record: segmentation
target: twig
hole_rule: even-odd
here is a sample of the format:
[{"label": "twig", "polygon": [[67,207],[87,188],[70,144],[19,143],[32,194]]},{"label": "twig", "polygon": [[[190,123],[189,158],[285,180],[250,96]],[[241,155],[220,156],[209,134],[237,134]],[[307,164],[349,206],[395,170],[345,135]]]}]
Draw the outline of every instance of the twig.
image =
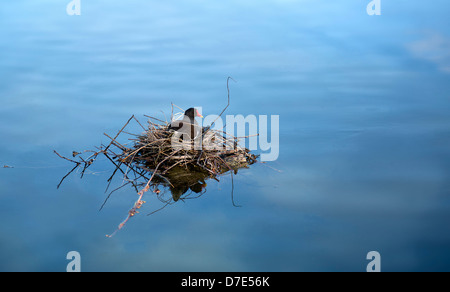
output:
[{"label": "twig", "polygon": [[60,155],[56,150],[53,150],[55,154],[61,158],[71,162],[80,165],[78,164],[82,164],[81,163],[70,159]]},{"label": "twig", "polygon": [[141,126],[144,131],[146,130],[144,126],[138,121],[140,120],[136,120],[138,119],[133,115],[134,120]]},{"label": "twig", "polygon": [[227,79],[227,93],[228,101],[227,105],[222,111],[217,118],[213,121],[211,125],[207,127],[206,128],[203,133],[204,134],[205,134],[213,127],[215,123],[222,115],[229,106],[230,104],[230,98],[229,81],[230,79],[236,82],[233,78],[229,76]]},{"label": "twig", "polygon": [[236,205],[234,201],[234,187],[233,172],[229,172],[231,173],[232,188],[231,195],[232,203],[234,207],[243,207],[240,205]]},{"label": "twig", "polygon": [[158,119],[157,118],[146,115],[143,115],[146,117],[160,122],[165,123],[167,123],[165,121]]},{"label": "twig", "polygon": [[69,171],[61,180],[57,186],[57,189],[59,189],[59,188],[65,179],[80,165],[78,163],[74,168]]},{"label": "twig", "polygon": [[125,128],[134,117],[134,116],[133,114],[122,128],[116,135],[109,145],[106,147],[104,151],[106,152],[109,148],[111,145],[113,141],[115,141],[120,134]]}]

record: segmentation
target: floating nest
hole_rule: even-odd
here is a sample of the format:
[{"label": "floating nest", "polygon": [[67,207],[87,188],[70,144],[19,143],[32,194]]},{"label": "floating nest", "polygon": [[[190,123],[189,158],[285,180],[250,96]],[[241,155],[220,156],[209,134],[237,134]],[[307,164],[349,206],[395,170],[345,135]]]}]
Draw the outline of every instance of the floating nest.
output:
[{"label": "floating nest", "polygon": [[[74,151],[71,158],[65,157],[54,151],[60,157],[75,164],[73,168],[62,178],[58,186],[73,172],[78,169],[82,178],[86,171],[100,156],[104,156],[115,166],[111,176],[108,180],[108,189],[114,177],[118,174],[122,175],[123,182],[121,186],[109,192],[101,208],[102,209],[112,193],[128,185],[132,186],[139,197],[128,213],[127,218],[123,221],[112,235],[124,226],[129,219],[134,216],[145,202],[142,198],[145,192],[151,191],[156,194],[159,200],[164,202],[164,206],[157,211],[177,201],[200,196],[205,192],[206,182],[209,178],[219,181],[219,177],[227,173],[236,174],[239,169],[248,167],[257,161],[258,156],[250,153],[247,148],[239,146],[239,140],[247,138],[231,136],[224,132],[206,127],[202,128],[200,136],[192,140],[184,141],[174,138],[175,131],[171,130],[168,122],[149,116],[148,125],[144,127],[133,115],[113,138],[105,133],[110,140],[107,145],[102,145],[95,150],[88,150],[81,152]],[[132,120],[136,122],[143,128],[142,134],[134,134],[124,131]],[[119,142],[124,134],[129,136],[125,144]]]}]

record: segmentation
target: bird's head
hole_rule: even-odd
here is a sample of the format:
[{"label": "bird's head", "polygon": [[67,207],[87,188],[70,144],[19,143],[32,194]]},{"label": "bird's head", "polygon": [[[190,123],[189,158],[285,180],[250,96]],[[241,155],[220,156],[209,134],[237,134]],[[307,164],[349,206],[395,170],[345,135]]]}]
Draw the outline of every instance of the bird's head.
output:
[{"label": "bird's head", "polygon": [[204,117],[199,113],[197,109],[193,108],[189,108],[189,109],[185,111],[185,115],[191,118],[199,117],[202,118]]}]

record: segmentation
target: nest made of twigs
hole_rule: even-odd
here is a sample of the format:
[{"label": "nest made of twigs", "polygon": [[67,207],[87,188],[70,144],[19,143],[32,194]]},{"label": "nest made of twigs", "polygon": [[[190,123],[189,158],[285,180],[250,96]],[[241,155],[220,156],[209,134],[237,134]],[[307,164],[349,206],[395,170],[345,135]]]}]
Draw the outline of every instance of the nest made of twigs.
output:
[{"label": "nest made of twigs", "polygon": [[142,135],[138,136],[132,148],[126,150],[115,158],[124,163],[136,163],[149,170],[156,171],[160,175],[164,176],[172,169],[178,166],[188,169],[193,167],[202,169],[214,176],[221,174],[230,170],[236,170],[240,168],[246,167],[256,162],[257,156],[253,154],[246,148],[239,146],[239,139],[235,137],[230,137],[224,132],[203,127],[201,136],[194,139],[179,140],[173,138],[175,131],[169,129],[169,124],[165,123],[156,123],[149,120],[147,129]]}]

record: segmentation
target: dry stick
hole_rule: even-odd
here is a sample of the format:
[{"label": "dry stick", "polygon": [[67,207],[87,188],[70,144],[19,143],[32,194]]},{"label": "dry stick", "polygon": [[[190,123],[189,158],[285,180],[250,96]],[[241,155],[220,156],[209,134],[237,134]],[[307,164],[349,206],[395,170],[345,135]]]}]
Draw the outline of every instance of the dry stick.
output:
[{"label": "dry stick", "polygon": [[164,113],[165,112],[161,110],[161,111],[164,116],[166,121],[164,122],[168,123],[167,120],[166,114]]},{"label": "dry stick", "polygon": [[146,130],[144,126],[143,128],[143,125],[138,121],[140,120],[136,120],[138,119],[134,117],[134,114],[133,116],[134,120],[142,127],[144,131]]},{"label": "dry stick", "polygon": [[160,121],[158,122],[167,123],[165,121],[158,119],[157,118],[146,115],[144,115],[145,117],[155,120]]},{"label": "dry stick", "polygon": [[[139,137],[141,135],[132,133],[125,131],[122,132],[131,136]],[[135,139],[129,138],[128,140],[137,140]]]},{"label": "dry stick", "polygon": [[173,112],[173,106],[178,107],[176,108],[180,109],[184,114],[185,110],[175,104],[172,103],[172,114]]},{"label": "dry stick", "polygon": [[140,150],[141,150],[145,148],[154,143],[158,142],[160,140],[156,140],[154,141],[153,141],[149,143],[148,143],[141,147],[133,151],[128,155],[124,158],[123,159],[123,160],[127,160],[129,157],[133,155],[133,160],[135,156]]},{"label": "dry stick", "polygon": [[206,134],[215,123],[222,115],[229,106],[230,104],[230,98],[229,81],[230,79],[236,82],[232,77],[228,77],[227,80],[227,93],[228,101],[227,105],[222,111],[219,115],[213,122],[210,126],[207,127],[203,134]]},{"label": "dry stick", "polygon": [[59,188],[65,179],[82,163],[80,162],[75,161],[62,156],[56,151],[54,149],[54,153],[60,157],[61,158],[76,164],[74,168],[72,169],[62,178],[57,186],[57,189],[59,189]]},{"label": "dry stick", "polygon": [[57,189],[59,189],[59,188],[65,179],[66,178],[80,165],[78,163],[74,168],[67,173],[61,180],[59,184],[57,185]]},{"label": "dry stick", "polygon": [[108,159],[109,160],[116,166],[116,169],[113,174],[108,180],[109,181],[111,180],[114,175],[117,170],[117,169],[121,171],[125,178],[127,178],[126,175],[126,173],[120,168],[121,164],[123,164],[121,161],[119,165],[118,165],[115,163],[113,159],[111,159],[107,153],[104,153],[104,154]]},{"label": "dry stick", "polygon": [[133,114],[122,128],[116,135],[114,139],[112,139],[111,143],[103,150],[106,152],[112,144],[113,140],[114,142],[120,134],[125,128],[134,117],[134,116]]},{"label": "dry stick", "polygon": [[61,158],[67,160],[71,162],[80,165],[78,164],[82,164],[81,163],[70,159],[62,156],[56,151],[54,149],[54,153],[60,157]]},{"label": "dry stick", "polygon": [[84,174],[87,168],[92,164],[94,160],[91,160],[87,161],[82,161],[84,162],[84,166],[82,171],[81,172],[81,177],[79,178],[83,178],[84,176]]},{"label": "dry stick", "polygon": [[108,189],[111,182],[117,171],[118,169],[119,171],[121,164],[122,166],[122,162],[119,162],[119,165],[117,166],[116,167],[109,179],[107,180],[108,184],[107,188],[106,188],[105,192],[107,192]]},{"label": "dry stick", "polygon": [[[124,151],[128,148],[125,147],[121,144],[116,141],[114,137],[114,139],[107,134],[105,132],[104,135],[108,137],[110,139],[111,139],[110,145],[112,144],[117,147],[123,151]],[[107,148],[103,151],[107,151],[108,150]],[[109,148],[109,145],[108,146]]]}]

